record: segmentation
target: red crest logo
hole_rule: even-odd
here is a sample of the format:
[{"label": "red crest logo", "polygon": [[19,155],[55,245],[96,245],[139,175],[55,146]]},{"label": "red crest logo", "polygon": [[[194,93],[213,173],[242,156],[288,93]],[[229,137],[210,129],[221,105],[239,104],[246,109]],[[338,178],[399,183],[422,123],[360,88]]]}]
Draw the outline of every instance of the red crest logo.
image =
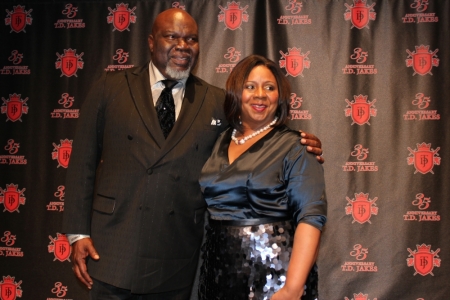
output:
[{"label": "red crest logo", "polygon": [[410,266],[414,266],[415,271],[414,275],[419,274],[423,276],[430,274],[433,276],[432,270],[436,267],[440,267],[441,259],[437,258],[440,251],[439,247],[436,251],[431,251],[431,245],[421,244],[423,245],[416,245],[417,250],[412,251],[410,248],[407,249],[410,253],[407,259],[407,264],[410,268]]},{"label": "red crest logo", "polygon": [[119,3],[121,4],[116,4],[116,9],[112,9],[108,6],[110,13],[107,17],[107,23],[110,24],[112,23],[114,27],[113,31],[117,30],[121,32],[125,30],[130,31],[128,27],[129,27],[130,23],[135,23],[137,18],[134,12],[136,8],[136,6],[129,10],[128,5],[130,4]]},{"label": "red crest logo", "polygon": [[282,57],[279,61],[280,68],[285,68],[288,76],[289,75],[296,77],[299,75],[303,76],[302,72],[306,68],[310,68],[310,62],[308,56],[310,52],[305,53],[301,53],[301,48],[288,48],[289,54],[284,53],[280,50]]},{"label": "red crest logo", "polygon": [[31,9],[27,11],[25,10],[25,6],[17,5],[19,6],[13,6],[13,12],[6,10],[8,14],[6,18],[5,19],[5,25],[10,25],[12,30],[10,32],[14,32],[18,33],[22,31],[25,32],[25,26],[27,25],[31,25],[32,21],[31,15],[32,9]]},{"label": "red crest logo", "polygon": [[351,28],[355,27],[361,29],[365,27],[369,28],[368,24],[370,20],[375,20],[376,14],[373,8],[376,3],[374,3],[370,6],[366,6],[366,0],[353,0],[354,5],[350,6],[345,3],[347,9],[344,15],[345,20],[351,20],[352,24]]},{"label": "red crest logo", "polygon": [[248,18],[249,16],[246,11],[248,4],[244,8],[240,8],[240,2],[231,1],[233,2],[227,2],[227,8],[223,8],[223,7],[219,5],[219,8],[222,10],[218,16],[218,22],[224,22],[226,27],[231,30],[235,30],[239,28],[243,22],[248,22]]},{"label": "red crest logo", "polygon": [[408,165],[414,164],[416,171],[413,173],[415,174],[418,172],[425,174],[429,172],[433,174],[435,173],[432,170],[435,165],[440,165],[440,158],[438,153],[437,153],[440,149],[440,147],[436,148],[435,150],[431,149],[431,143],[427,144],[424,142],[420,144],[416,144],[418,150],[413,150],[409,147],[407,148],[410,152],[410,156],[407,157],[407,161]]},{"label": "red crest logo", "polygon": [[67,168],[69,164],[70,157],[72,150],[72,144],[73,140],[70,140],[66,139],[64,140],[60,140],[61,144],[59,145],[55,145],[57,144],[53,143],[54,148],[52,154],[52,159],[58,161],[58,167],[63,166],[61,167]]},{"label": "red crest logo", "polygon": [[12,183],[8,185],[6,185],[6,190],[0,188],[0,204],[4,203],[3,204],[5,208],[2,212],[8,211],[12,213],[12,212],[16,211],[20,213],[19,209],[19,205],[24,205],[26,199],[23,193],[27,189],[23,188],[22,190],[18,190],[18,186]]},{"label": "red crest logo", "polygon": [[1,298],[1,300],[14,300],[18,297],[22,297],[22,290],[20,286],[21,282],[23,281],[15,282],[15,277],[11,277],[9,274],[7,277],[3,276],[3,281],[0,282]]},{"label": "red crest logo", "polygon": [[351,116],[353,121],[351,125],[355,124],[362,125],[366,124],[370,125],[369,120],[371,116],[376,116],[378,111],[374,107],[375,99],[371,102],[367,100],[368,96],[360,94],[359,96],[354,95],[354,100],[355,101],[351,102],[347,99],[344,100],[347,102],[347,107],[345,110],[345,117]]},{"label": "red crest logo", "polygon": [[50,241],[50,245],[48,245],[48,252],[50,253],[54,253],[54,257],[55,255],[54,261],[58,260],[62,262],[66,260],[70,262],[70,257],[71,251],[70,244],[65,234],[57,233],[57,236],[55,240],[52,236],[49,236]]},{"label": "red crest logo", "polygon": [[408,53],[408,57],[406,60],[406,67],[413,67],[414,71],[413,75],[418,74],[423,76],[427,74],[433,75],[431,72],[432,67],[435,66],[435,67],[439,66],[439,60],[436,54],[439,50],[439,49],[434,50],[433,52],[429,51],[429,45],[425,46],[421,45],[419,46],[415,46],[416,52],[411,52],[408,50],[405,51]]},{"label": "red crest logo", "polygon": [[[360,292],[361,293],[355,294],[353,294],[353,298],[350,300],[371,300],[369,299],[368,298],[368,294],[364,294]],[[345,300],[349,300],[346,296],[345,299]],[[377,300],[377,298],[372,299],[375,300]]]},{"label": "red crest logo", "polygon": [[355,199],[350,199],[349,197],[345,197],[348,202],[346,208],[345,206],[346,215],[352,214],[354,221],[351,223],[357,222],[361,224],[367,222],[371,224],[370,219],[371,215],[378,215],[378,208],[375,203],[377,201],[377,197],[371,200],[369,198],[369,194],[359,193],[360,194],[355,193]]},{"label": "red crest logo", "polygon": [[73,75],[77,77],[76,73],[78,69],[83,69],[84,63],[81,58],[84,54],[84,52],[83,51],[80,55],[76,55],[76,49],[72,49],[70,48],[68,49],[64,49],[64,55],[60,55],[57,51],[56,55],[58,56],[57,62],[55,63],[56,67],[56,69],[61,69],[62,73],[60,77],[65,76],[69,77],[73,76]]},{"label": "red crest logo", "polygon": [[28,108],[29,108],[26,103],[27,100],[28,102],[28,97],[24,99],[21,99],[21,94],[17,94],[15,93],[11,95],[9,95],[9,100],[8,100],[3,97],[2,96],[3,104],[1,107],[1,114],[6,113],[7,118],[6,121],[10,120],[13,122],[18,121],[22,122],[21,118],[22,114],[27,114],[28,112]]}]

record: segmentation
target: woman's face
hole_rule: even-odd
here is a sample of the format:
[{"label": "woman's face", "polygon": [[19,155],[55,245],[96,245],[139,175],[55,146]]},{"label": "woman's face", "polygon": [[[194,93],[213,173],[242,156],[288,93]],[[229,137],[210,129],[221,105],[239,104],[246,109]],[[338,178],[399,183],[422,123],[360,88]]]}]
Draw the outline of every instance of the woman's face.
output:
[{"label": "woman's face", "polygon": [[241,120],[245,128],[249,127],[254,130],[257,130],[267,125],[274,120],[278,104],[278,99],[279,95],[277,82],[275,77],[267,67],[263,66],[256,66],[250,73],[247,79],[244,83],[242,95],[242,103]]}]

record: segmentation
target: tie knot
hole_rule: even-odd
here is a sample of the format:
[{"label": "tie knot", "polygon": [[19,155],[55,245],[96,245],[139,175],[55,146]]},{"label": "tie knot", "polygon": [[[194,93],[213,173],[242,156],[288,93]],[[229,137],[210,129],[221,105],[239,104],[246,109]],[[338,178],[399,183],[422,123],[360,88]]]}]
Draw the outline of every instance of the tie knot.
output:
[{"label": "tie knot", "polygon": [[171,80],[168,79],[160,81],[165,85],[165,88],[170,90],[179,82],[175,80]]}]

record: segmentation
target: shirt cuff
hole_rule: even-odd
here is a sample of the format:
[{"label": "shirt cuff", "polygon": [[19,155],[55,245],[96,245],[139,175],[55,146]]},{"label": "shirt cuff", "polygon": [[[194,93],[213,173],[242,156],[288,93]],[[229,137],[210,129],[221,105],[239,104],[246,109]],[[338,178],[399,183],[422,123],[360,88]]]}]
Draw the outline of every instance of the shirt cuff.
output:
[{"label": "shirt cuff", "polygon": [[75,242],[81,239],[86,238],[90,238],[90,235],[78,234],[66,234],[66,236],[71,246],[74,242]]}]

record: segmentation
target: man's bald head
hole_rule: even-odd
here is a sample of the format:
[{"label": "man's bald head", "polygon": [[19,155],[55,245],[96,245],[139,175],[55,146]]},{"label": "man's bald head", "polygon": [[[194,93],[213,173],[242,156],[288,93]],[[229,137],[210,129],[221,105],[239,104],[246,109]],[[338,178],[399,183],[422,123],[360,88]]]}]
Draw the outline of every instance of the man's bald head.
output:
[{"label": "man's bald head", "polygon": [[153,25],[151,34],[148,39],[148,42],[151,53],[152,62],[165,77],[171,79],[180,79],[188,77],[197,60],[199,52],[198,35],[198,27],[196,21],[186,11],[176,8],[171,8],[160,13],[156,18]]}]

